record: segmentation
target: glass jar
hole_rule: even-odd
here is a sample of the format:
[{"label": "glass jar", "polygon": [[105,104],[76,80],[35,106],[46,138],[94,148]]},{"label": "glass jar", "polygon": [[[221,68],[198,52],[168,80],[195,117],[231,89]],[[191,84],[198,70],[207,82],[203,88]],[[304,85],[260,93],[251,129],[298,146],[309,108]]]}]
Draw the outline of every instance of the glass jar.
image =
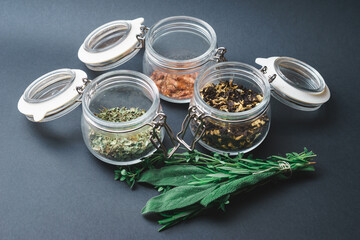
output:
[{"label": "glass jar", "polygon": [[135,55],[142,47],[146,47],[143,59],[143,73],[151,78],[156,84],[160,92],[160,97],[167,101],[178,103],[188,103],[193,95],[193,88],[196,77],[201,70],[207,67],[209,63],[219,62],[224,60],[225,48],[217,48],[217,42],[216,33],[210,25],[200,19],[184,16],[176,16],[167,18],[161,20],[152,27],[148,28],[142,25],[144,19],[140,18],[133,20],[124,20],[114,21],[103,25],[93,31],[85,40],[79,50],[78,55],[80,60],[85,63],[88,68],[101,71],[116,67],[127,61]]},{"label": "glass jar", "polygon": [[[270,94],[287,105],[299,110],[310,111],[317,109],[330,98],[330,92],[323,79],[319,73],[313,68],[307,64],[296,59],[285,57],[273,57],[267,59],[259,58],[255,61],[263,67],[259,70],[247,64],[236,62],[226,62],[213,65],[201,72],[195,82],[194,91],[194,95],[191,100],[189,110],[187,115],[183,122],[182,129],[177,135],[177,139],[189,150],[193,150],[197,141],[211,152],[226,153],[232,155],[249,152],[261,144],[267,135],[270,128],[271,117],[270,104]],[[226,112],[212,107],[204,101],[201,95],[201,90],[210,84],[217,84],[223,81],[229,81],[258,93],[262,96],[262,100],[254,108],[240,112]],[[193,136],[193,140],[190,145],[185,142],[183,138],[189,126]]]},{"label": "glass jar", "polygon": [[[176,144],[174,136],[166,121],[166,115],[162,112],[158,90],[154,82],[147,76],[139,72],[124,70],[105,73],[91,81],[87,79],[86,73],[80,70],[68,69],[61,69],[49,73],[37,79],[26,89],[18,104],[18,109],[30,120],[36,122],[44,122],[58,118],[68,113],[81,103],[83,112],[81,122],[83,138],[90,152],[99,159],[107,163],[115,165],[129,165],[139,163],[141,159],[154,153],[157,149],[161,149],[168,158],[167,151],[162,143],[165,130],[169,135],[175,146]],[[146,110],[144,114],[135,119],[124,122],[113,122],[104,120],[97,116],[102,109],[117,108],[125,107],[134,111]]]},{"label": "glass jar", "polygon": [[146,37],[145,46],[145,52],[143,60],[143,72],[155,82],[159,89],[162,99],[172,102],[179,103],[184,103],[189,102],[193,94],[193,89],[196,78],[199,72],[207,66],[214,58],[217,48],[217,42],[216,33],[210,25],[199,19],[191,17],[180,16],[163,19],[151,27]]},{"label": "glass jar", "polygon": [[[113,71],[95,78],[85,89],[83,96],[83,112],[81,121],[83,137],[88,149],[98,158],[113,165],[132,164],[139,162],[141,158],[151,155],[157,148],[153,145],[151,140],[153,131],[152,121],[156,118],[157,114],[162,113],[158,91],[154,83],[142,74],[137,72],[129,71]],[[145,114],[133,120],[125,122],[112,122],[100,119],[95,114],[99,112],[99,109],[119,107],[122,107],[143,109],[146,110]],[[156,130],[156,132],[162,142],[164,135],[164,130]],[[159,142],[155,144],[159,147]]]}]

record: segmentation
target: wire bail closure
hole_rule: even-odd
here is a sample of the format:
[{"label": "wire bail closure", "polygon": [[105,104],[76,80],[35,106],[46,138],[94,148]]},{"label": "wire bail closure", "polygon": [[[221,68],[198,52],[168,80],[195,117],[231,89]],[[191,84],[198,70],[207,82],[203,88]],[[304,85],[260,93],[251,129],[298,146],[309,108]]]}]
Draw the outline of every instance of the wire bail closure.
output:
[{"label": "wire bail closure", "polygon": [[[269,83],[272,83],[275,79],[277,75],[276,74],[272,74],[274,75],[268,76],[268,79]],[[268,69],[267,66],[263,66],[260,70],[264,75],[266,74]]]},{"label": "wire bail closure", "polygon": [[[187,148],[189,151],[193,151],[195,147],[195,145],[201,138],[204,134],[205,133],[206,125],[204,122],[204,119],[207,115],[199,110],[196,106],[192,106],[188,108],[188,113],[183,121],[181,130],[176,136],[177,141]],[[198,125],[194,133],[194,137],[192,142],[191,145],[187,144],[183,139],[191,121],[192,120],[194,120]]]},{"label": "wire bail closure", "polygon": [[227,60],[224,55],[225,55],[225,54],[227,51],[228,50],[224,47],[219,47],[218,49],[217,47],[215,54],[213,58],[214,61],[218,63],[220,62],[224,62],[227,61]]},{"label": "wire bail closure", "polygon": [[82,80],[84,84],[82,86],[78,86],[76,87],[76,91],[81,95],[82,95],[86,87],[86,86],[92,81],[87,78],[83,78]]},{"label": "wire bail closure", "polygon": [[136,37],[140,44],[141,45],[135,48],[137,49],[142,49],[145,45],[145,36],[147,33],[149,29],[150,28],[143,25],[141,25],[140,30],[141,28],[141,33],[137,35],[136,36]]},{"label": "wire bail closure", "polygon": [[[150,140],[152,143],[156,148],[158,150],[162,151],[164,156],[166,159],[171,158],[171,157],[176,151],[179,148],[180,144],[177,140],[172,130],[166,121],[167,117],[164,113],[157,113],[157,114],[149,125],[153,128],[153,130],[151,134]],[[174,146],[170,152],[168,154],[168,152],[165,146],[162,142],[160,137],[157,132],[157,131],[161,130],[163,126],[171,141]]]}]

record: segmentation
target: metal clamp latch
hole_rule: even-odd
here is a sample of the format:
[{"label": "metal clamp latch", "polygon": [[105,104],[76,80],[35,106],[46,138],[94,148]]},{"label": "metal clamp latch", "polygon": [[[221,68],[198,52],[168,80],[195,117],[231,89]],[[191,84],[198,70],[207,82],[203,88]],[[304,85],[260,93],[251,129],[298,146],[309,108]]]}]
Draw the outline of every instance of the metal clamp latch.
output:
[{"label": "metal clamp latch", "polygon": [[[272,83],[275,79],[277,75],[275,74],[274,74],[268,77],[269,84],[270,83]],[[267,68],[268,70],[267,66],[263,66],[260,70],[264,75],[267,73]]]},{"label": "metal clamp latch", "polygon": [[139,28],[141,29],[141,33],[137,35],[136,36],[137,40],[139,41],[140,45],[139,47],[136,47],[136,49],[140,49],[144,47],[145,45],[145,36],[149,29],[149,28],[143,25]]},{"label": "metal clamp latch", "polygon": [[[163,113],[158,113],[150,124],[151,127],[152,125],[153,130],[151,134],[150,140],[155,147],[163,152],[165,158],[170,158],[180,146],[180,144],[177,140],[172,130],[166,121],[167,116]],[[166,148],[164,144],[162,143],[161,138],[158,133],[159,132],[160,132],[163,126],[171,141],[174,146],[170,152],[168,153]]]},{"label": "metal clamp latch", "polygon": [[78,86],[77,85],[76,90],[80,95],[83,94],[84,91],[86,87],[86,86],[92,81],[86,78],[83,78],[82,80],[84,84],[82,86]]},{"label": "metal clamp latch", "polygon": [[223,62],[227,61],[227,60],[224,55],[226,55],[224,54],[228,51],[227,50],[225,47],[221,47],[217,48],[214,56],[213,59],[216,62]]},{"label": "metal clamp latch", "polygon": [[[195,147],[195,144],[200,140],[203,135],[205,131],[206,125],[204,122],[204,118],[208,115],[206,115],[199,110],[196,106],[192,106],[188,109],[188,113],[183,121],[181,130],[176,136],[177,141],[186,147],[189,151],[193,151]],[[194,138],[191,144],[192,145],[188,145],[183,139],[191,120],[195,121],[198,126],[197,126],[195,131],[194,132]]]}]

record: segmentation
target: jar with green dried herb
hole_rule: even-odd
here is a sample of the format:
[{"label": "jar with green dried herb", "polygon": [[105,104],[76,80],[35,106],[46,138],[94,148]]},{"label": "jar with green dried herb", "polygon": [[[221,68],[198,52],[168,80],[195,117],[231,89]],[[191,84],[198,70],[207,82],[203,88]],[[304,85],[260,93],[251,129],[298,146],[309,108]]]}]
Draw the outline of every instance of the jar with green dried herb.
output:
[{"label": "jar with green dried herb", "polygon": [[114,71],[102,75],[92,81],[90,86],[86,88],[83,94],[83,106],[82,129],[84,140],[90,151],[98,158],[108,163],[116,165],[130,165],[140,162],[143,157],[148,156],[155,152],[161,146],[164,135],[164,124],[167,127],[165,114],[163,114],[161,109],[158,89],[151,79],[141,73],[130,71]]}]

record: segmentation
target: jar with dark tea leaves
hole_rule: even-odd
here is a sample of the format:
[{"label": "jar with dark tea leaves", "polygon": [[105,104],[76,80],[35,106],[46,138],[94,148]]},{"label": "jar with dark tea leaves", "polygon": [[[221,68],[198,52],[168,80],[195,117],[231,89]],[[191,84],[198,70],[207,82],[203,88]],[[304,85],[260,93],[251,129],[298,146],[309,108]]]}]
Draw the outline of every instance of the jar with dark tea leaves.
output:
[{"label": "jar with dark tea leaves", "polygon": [[[237,62],[227,62],[214,64],[200,73],[195,83],[194,90],[194,95],[191,100],[188,113],[182,125],[182,130],[177,134],[177,138],[188,150],[193,150],[197,142],[212,152],[227,153],[231,155],[248,152],[260,145],[267,135],[270,128],[271,117],[270,102],[270,95],[287,105],[296,109],[306,111],[312,111],[317,109],[330,98],[330,91],[321,75],[313,68],[307,64],[296,59],[285,57],[274,57],[266,59],[257,58],[255,62],[263,66],[260,70],[246,64]],[[189,126],[194,138],[191,144],[187,144],[183,138]]]},{"label": "jar with dark tea leaves", "polygon": [[223,61],[226,49],[221,47],[217,49],[217,39],[215,31],[209,24],[202,20],[193,17],[183,16],[175,16],[163,19],[158,22],[150,28],[143,25],[144,19],[138,18],[134,20],[120,20],[111,22],[103,25],[91,32],[85,40],[78,52],[78,57],[89,68],[96,71],[101,71],[111,69],[124,63],[136,55],[141,48],[145,48],[143,60],[143,73],[148,76],[154,81],[158,88],[162,99],[176,103],[189,103],[193,93],[193,88],[195,80],[200,71],[208,67],[208,65],[217,62]]},{"label": "jar with dark tea leaves", "polygon": [[168,133],[173,144],[177,144],[174,136],[166,121],[166,115],[162,112],[158,90],[155,84],[150,78],[139,72],[123,70],[119,71],[112,71],[101,75],[91,81],[87,79],[86,73],[80,70],[68,69],[61,69],[49,73],[35,80],[25,91],[18,103],[18,109],[30,120],[36,122],[44,122],[56,119],[68,113],[82,103],[82,117],[81,122],[83,138],[90,152],[99,159],[110,164],[119,165],[129,165],[138,163],[142,158],[150,155],[158,149],[162,150],[167,157],[167,151],[162,143],[164,136],[164,131]]}]

